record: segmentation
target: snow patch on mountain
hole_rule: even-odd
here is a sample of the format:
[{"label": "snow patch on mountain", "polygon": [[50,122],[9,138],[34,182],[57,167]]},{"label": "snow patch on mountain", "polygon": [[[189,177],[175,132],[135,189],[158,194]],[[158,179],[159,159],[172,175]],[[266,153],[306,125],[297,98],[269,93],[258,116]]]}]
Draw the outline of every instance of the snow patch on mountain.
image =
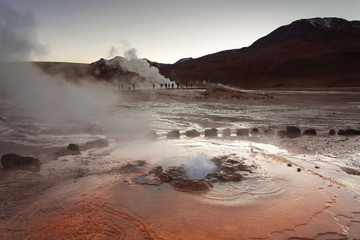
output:
[{"label": "snow patch on mountain", "polygon": [[317,28],[324,29],[341,29],[347,27],[360,27],[360,22],[358,21],[349,21],[344,19],[338,18],[332,18],[326,17],[324,18],[316,18],[306,19],[304,20],[308,22],[312,25]]}]

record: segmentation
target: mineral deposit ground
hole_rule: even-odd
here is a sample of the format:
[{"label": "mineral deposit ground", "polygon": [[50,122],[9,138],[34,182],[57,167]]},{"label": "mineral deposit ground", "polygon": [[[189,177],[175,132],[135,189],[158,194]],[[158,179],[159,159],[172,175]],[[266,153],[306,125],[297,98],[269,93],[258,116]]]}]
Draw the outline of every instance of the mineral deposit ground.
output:
[{"label": "mineral deposit ground", "polygon": [[360,113],[358,92],[326,91],[251,91],[225,90],[220,88],[194,89],[155,89],[127,91],[110,90],[120,98],[111,107],[110,116],[99,115],[102,120],[89,122],[82,119],[64,123],[43,120],[13,107],[11,102],[3,100],[0,111],[0,152],[2,156],[0,172],[0,239],[360,239],[360,158],[359,147]]}]

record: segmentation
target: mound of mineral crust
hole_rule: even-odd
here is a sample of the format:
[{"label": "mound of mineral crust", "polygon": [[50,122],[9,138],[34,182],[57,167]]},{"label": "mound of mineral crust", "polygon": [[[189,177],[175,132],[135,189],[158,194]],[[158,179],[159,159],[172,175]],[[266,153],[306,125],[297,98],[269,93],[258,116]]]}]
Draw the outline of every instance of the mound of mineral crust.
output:
[{"label": "mound of mineral crust", "polygon": [[227,156],[213,157],[211,160],[217,167],[215,171],[207,174],[205,178],[201,179],[191,179],[186,176],[186,172],[184,166],[174,166],[170,167],[165,170],[160,166],[154,168],[146,175],[152,175],[156,181],[160,184],[167,183],[176,190],[186,192],[191,192],[202,193],[210,191],[213,186],[213,183],[220,182],[234,182],[241,181],[244,177],[244,172],[251,173],[255,166],[249,166],[240,161],[231,159]]}]

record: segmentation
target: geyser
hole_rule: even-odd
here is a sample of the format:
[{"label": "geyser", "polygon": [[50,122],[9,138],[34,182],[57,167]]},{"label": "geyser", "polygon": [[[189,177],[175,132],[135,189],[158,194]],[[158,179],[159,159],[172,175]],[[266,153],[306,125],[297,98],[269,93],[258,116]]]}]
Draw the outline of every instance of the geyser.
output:
[{"label": "geyser", "polygon": [[188,179],[204,179],[209,173],[213,173],[217,170],[217,166],[211,160],[208,156],[202,153],[195,153],[194,155],[190,156],[188,160],[185,164],[185,174]]}]

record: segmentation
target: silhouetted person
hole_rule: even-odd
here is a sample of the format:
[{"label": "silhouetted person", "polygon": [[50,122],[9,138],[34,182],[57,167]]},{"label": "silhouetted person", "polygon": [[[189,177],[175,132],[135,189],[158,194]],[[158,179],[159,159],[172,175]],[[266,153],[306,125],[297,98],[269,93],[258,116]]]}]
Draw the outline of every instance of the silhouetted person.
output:
[{"label": "silhouetted person", "polygon": [[172,83],[172,88],[174,88],[174,83]]},{"label": "silhouetted person", "polygon": [[190,88],[192,88],[192,83],[190,83]]},{"label": "silhouetted person", "polygon": [[165,84],[165,88],[167,88],[167,84]]},{"label": "silhouetted person", "polygon": [[163,84],[160,84],[160,88],[164,87],[163,86]]},{"label": "silhouetted person", "polygon": [[155,84],[153,84],[153,89],[155,89]]},{"label": "silhouetted person", "polygon": [[131,85],[133,86],[133,91],[135,88],[135,84]]},{"label": "silhouetted person", "polygon": [[187,84],[186,82],[185,87],[188,88],[188,83]]}]

